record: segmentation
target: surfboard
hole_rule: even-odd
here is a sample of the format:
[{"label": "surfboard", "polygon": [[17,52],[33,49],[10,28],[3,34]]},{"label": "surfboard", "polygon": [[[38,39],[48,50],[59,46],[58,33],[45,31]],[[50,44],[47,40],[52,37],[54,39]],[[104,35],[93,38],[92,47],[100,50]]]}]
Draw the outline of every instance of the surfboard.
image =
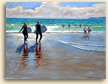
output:
[{"label": "surfboard", "polygon": [[32,30],[31,27],[27,27],[27,31],[29,34]]},{"label": "surfboard", "polygon": [[[47,29],[45,25],[44,25],[42,26],[41,27],[41,32],[43,33],[47,31]],[[36,30],[34,32],[36,35]]]},{"label": "surfboard", "polygon": [[47,29],[45,25],[41,26],[41,31],[43,34],[46,30],[47,32]]}]

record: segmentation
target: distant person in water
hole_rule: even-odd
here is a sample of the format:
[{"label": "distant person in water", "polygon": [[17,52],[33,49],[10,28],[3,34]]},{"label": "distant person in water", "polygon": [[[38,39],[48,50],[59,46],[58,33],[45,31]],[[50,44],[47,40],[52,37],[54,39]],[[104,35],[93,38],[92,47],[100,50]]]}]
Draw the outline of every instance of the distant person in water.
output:
[{"label": "distant person in water", "polygon": [[89,25],[88,28],[88,33],[90,36],[91,29]]},{"label": "distant person in water", "polygon": [[88,26],[88,41],[90,38],[90,34],[91,30],[90,26]]},{"label": "distant person in water", "polygon": [[87,29],[85,24],[84,29],[84,35],[86,41],[87,33]]},{"label": "distant person in water", "polygon": [[70,28],[70,24],[68,24],[69,29]]},{"label": "distant person in water", "polygon": [[36,43],[37,45],[38,34],[40,34],[39,44],[41,41],[42,37],[41,26],[39,21],[37,21],[37,23],[35,27],[36,27]]},{"label": "distant person in water", "polygon": [[23,29],[23,32],[22,32],[24,36],[24,43],[28,42],[27,41],[28,36],[27,27],[27,23],[23,23],[25,24],[23,25],[21,30],[19,31],[20,33]]},{"label": "distant person in water", "polygon": [[64,25],[61,26],[64,28]]},{"label": "distant person in water", "polygon": [[79,24],[80,29],[81,28],[81,24]]}]

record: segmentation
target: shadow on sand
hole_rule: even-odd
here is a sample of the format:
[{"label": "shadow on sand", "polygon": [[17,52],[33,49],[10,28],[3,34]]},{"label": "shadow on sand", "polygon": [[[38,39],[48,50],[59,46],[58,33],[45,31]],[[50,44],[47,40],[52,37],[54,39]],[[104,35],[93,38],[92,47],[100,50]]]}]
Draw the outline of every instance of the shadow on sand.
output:
[{"label": "shadow on sand", "polygon": [[25,45],[26,44],[22,44],[21,46],[21,44],[17,47],[16,52],[17,53],[19,53],[19,55],[22,51]]},{"label": "shadow on sand", "polygon": [[27,52],[26,53],[26,54],[31,53],[32,53],[36,50],[34,49],[40,44],[36,44],[35,42],[35,44],[28,48]]},{"label": "shadow on sand", "polygon": [[[28,48],[26,52],[25,53],[25,54],[32,53],[35,51],[36,46],[40,45],[38,44],[35,43],[35,44]],[[26,42],[26,44],[22,44],[21,46],[21,44],[17,47],[16,52],[17,53],[21,54],[21,52],[22,52],[24,47],[29,44],[27,44]]]}]

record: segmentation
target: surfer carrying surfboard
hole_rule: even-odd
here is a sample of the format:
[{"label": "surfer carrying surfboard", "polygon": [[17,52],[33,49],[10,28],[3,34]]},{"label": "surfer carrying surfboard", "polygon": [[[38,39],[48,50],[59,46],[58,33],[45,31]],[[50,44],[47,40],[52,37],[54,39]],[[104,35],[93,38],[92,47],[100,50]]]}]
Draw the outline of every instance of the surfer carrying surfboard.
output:
[{"label": "surfer carrying surfboard", "polygon": [[37,45],[38,34],[40,34],[39,44],[41,41],[42,37],[41,26],[39,21],[38,20],[36,26],[35,24],[36,30],[36,43]]},{"label": "surfer carrying surfboard", "polygon": [[23,27],[22,28],[19,32],[21,32],[23,29],[23,32],[22,32],[24,36],[24,44],[27,40],[28,36],[27,27],[27,23],[24,23]]}]

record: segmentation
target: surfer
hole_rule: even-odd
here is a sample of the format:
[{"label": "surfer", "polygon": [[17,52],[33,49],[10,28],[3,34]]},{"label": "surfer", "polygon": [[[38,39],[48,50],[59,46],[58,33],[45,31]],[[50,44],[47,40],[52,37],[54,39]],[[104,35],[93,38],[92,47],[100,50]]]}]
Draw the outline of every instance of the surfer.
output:
[{"label": "surfer", "polygon": [[39,44],[41,41],[42,37],[41,26],[39,21],[37,21],[37,23],[35,27],[36,27],[36,43],[37,45],[38,34],[40,34]]},{"label": "surfer", "polygon": [[26,43],[28,36],[27,27],[27,23],[23,23],[25,24],[23,25],[21,31],[20,29],[19,34],[23,29],[23,32],[22,32],[24,36],[24,43]]}]

